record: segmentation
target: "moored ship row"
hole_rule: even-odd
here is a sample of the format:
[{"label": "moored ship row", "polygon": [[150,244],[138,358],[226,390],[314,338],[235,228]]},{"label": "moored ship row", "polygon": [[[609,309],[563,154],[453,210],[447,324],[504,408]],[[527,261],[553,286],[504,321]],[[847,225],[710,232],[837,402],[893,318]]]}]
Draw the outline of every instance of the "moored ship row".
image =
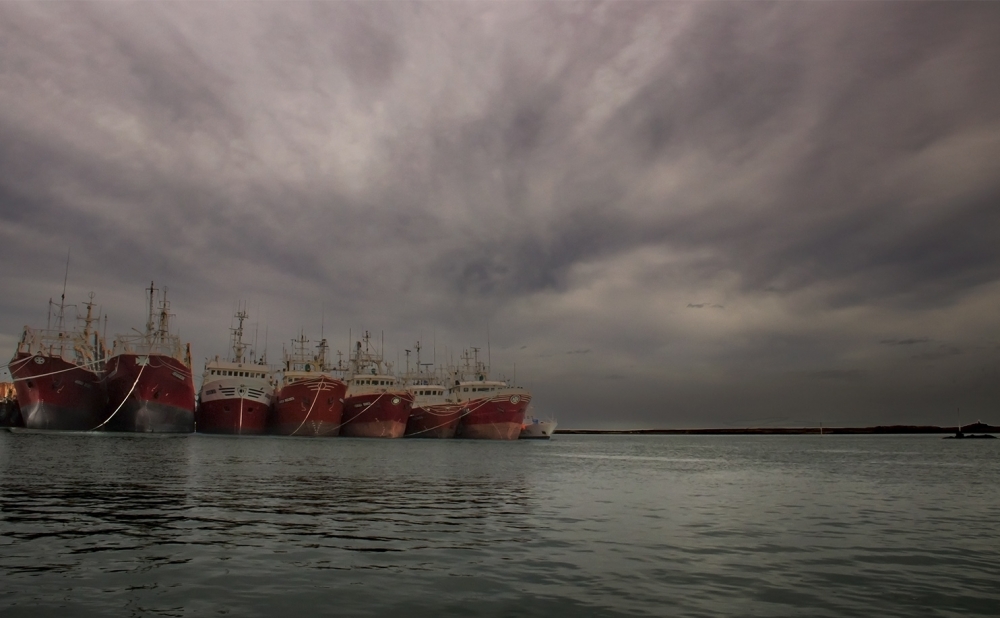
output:
[{"label": "moored ship row", "polygon": [[486,364],[479,360],[477,348],[472,348],[474,355],[466,353],[462,355],[463,364],[460,369],[454,372],[454,385],[451,389],[457,401],[465,405],[465,415],[459,425],[457,437],[475,439],[517,440],[519,436],[527,408],[531,401],[531,395],[523,388],[509,385],[506,381],[489,380]]},{"label": "moored ship row", "polygon": [[25,427],[33,429],[90,430],[97,427],[106,409],[107,396],[103,378],[107,351],[103,340],[93,326],[97,319],[93,315],[93,294],[86,306],[83,329],[65,322],[65,290],[61,299],[53,328],[50,303],[50,318],[45,329],[25,328],[8,368],[12,376],[21,418]]},{"label": "moored ship row", "polygon": [[66,324],[65,289],[53,325],[51,300],[49,322],[45,330],[26,327],[9,366],[20,413],[17,421],[28,429],[170,433],[208,433],[242,435],[335,436],[382,438],[456,438],[510,440],[519,438],[531,395],[524,389],[489,377],[489,367],[479,359],[478,348],[462,355],[462,366],[431,370],[433,363],[422,363],[417,342],[417,368],[400,376],[372,344],[368,331],[355,345],[346,363],[331,364],[325,337],[312,352],[304,333],[294,340],[279,369],[274,369],[243,340],[246,308],[236,311],[229,356],[206,361],[200,393],[195,397],[190,346],[171,331],[170,304],[151,282],[148,292],[148,316],[144,331],[117,335],[110,351],[94,324],[100,321],[93,313],[93,293],[77,325]]},{"label": "moored ship row", "polygon": [[324,337],[317,346],[317,353],[310,355],[307,350],[308,341],[301,331],[299,338],[293,341],[292,353],[284,353],[282,369],[277,380],[278,387],[270,433],[292,436],[338,436],[341,431],[345,397],[347,386],[344,381],[335,376],[329,363],[327,342]]},{"label": "moored ship row", "polygon": [[414,397],[405,388],[401,379],[391,373],[391,366],[384,361],[382,354],[374,351],[371,346],[369,335],[366,331],[362,341],[358,341],[350,359],[348,370],[348,386],[344,402],[344,414],[342,435],[354,437],[374,437],[397,438],[404,436]]},{"label": "moored ship row", "polygon": [[144,332],[117,335],[106,368],[106,385],[109,406],[115,406],[101,426],[113,431],[169,433],[188,433],[194,431],[194,391],[190,345],[182,345],[179,336],[170,332],[170,313],[165,289],[157,309],[157,290],[151,282],[149,289],[149,313]]},{"label": "moored ship row", "polygon": [[428,366],[421,362],[421,344],[416,342],[416,370],[412,375],[407,366],[408,390],[413,398],[412,406],[405,433],[405,437],[424,438],[452,438],[456,436],[459,424],[467,412],[467,407],[455,398],[450,398],[448,390],[436,373],[427,371]]},{"label": "moored ship row", "polygon": [[264,358],[255,363],[248,355],[248,347],[243,340],[243,324],[248,316],[244,309],[236,313],[237,326],[231,330],[232,355],[223,361],[217,356],[212,360],[206,362],[201,390],[195,415],[197,431],[205,433],[252,435],[265,433],[274,395],[274,386]]}]

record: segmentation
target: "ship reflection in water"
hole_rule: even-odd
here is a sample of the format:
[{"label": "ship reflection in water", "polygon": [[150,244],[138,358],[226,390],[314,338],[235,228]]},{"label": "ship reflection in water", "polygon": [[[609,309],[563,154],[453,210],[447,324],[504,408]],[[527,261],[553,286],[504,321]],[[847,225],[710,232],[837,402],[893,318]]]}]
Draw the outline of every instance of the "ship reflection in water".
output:
[{"label": "ship reflection in water", "polygon": [[238,615],[310,614],[355,606],[355,610],[413,599],[411,587],[432,592],[443,577],[456,576],[455,585],[474,590],[476,583],[458,583],[459,578],[474,580],[483,567],[484,551],[496,556],[514,551],[524,536],[532,501],[526,474],[509,456],[507,465],[490,450],[520,448],[514,443],[335,441],[268,437],[264,438],[3,434],[0,460],[6,473],[0,481],[0,535],[5,546],[0,559],[0,581],[14,596],[0,599],[0,609],[32,615],[102,614],[143,607],[142,613],[215,613],[221,606]]}]

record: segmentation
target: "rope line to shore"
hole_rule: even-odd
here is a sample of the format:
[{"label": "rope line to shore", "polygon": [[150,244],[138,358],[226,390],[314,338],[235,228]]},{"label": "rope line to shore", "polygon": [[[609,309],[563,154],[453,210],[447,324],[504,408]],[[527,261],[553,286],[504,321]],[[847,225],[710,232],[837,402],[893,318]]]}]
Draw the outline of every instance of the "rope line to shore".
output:
[{"label": "rope line to shore", "polygon": [[[455,420],[460,420],[475,411],[482,407],[491,401],[490,399],[483,399],[479,405],[474,408],[466,407],[464,412]],[[448,421],[439,425],[415,432],[407,435],[406,437],[412,437],[448,425],[450,421]]]},{"label": "rope line to shore", "polygon": [[303,419],[299,426],[290,435],[295,435],[302,427],[308,419],[318,399],[320,392],[322,392],[322,387],[323,383],[321,378],[319,381],[319,386],[316,390],[316,393],[306,415]]},{"label": "rope line to shore", "polygon": [[137,385],[146,366],[147,365],[140,365],[140,370],[137,375],[136,379],[129,391],[115,410],[107,419],[89,431],[94,431],[101,428],[113,418],[132,394]]},{"label": "rope line to shore", "polygon": [[[404,437],[411,437],[443,427],[447,425],[453,421],[447,421],[433,427],[428,428],[405,435]],[[467,415],[471,413],[471,409],[465,408],[464,412],[454,421],[459,421]]]},{"label": "rope line to shore", "polygon": [[12,361],[0,367],[0,369],[8,369],[12,366],[25,363],[33,358],[33,356],[28,356],[16,361]]},{"label": "rope line to shore", "polygon": [[[100,364],[105,361],[93,361],[93,362],[80,365],[75,364],[68,368],[43,374],[32,375],[25,377],[15,377],[11,371],[11,373],[13,382],[23,381],[40,378],[67,372],[77,369],[83,369],[88,370],[92,367]],[[16,362],[22,363],[35,357],[33,356]],[[10,367],[16,363],[10,363],[5,367]]]},{"label": "rope line to shore", "polygon": [[[0,366],[0,370],[6,368],[11,371],[12,381],[17,382],[46,377],[79,369],[92,370],[90,369],[106,363],[108,359],[96,360],[87,363],[77,364],[58,357],[65,362],[72,364],[72,366],[67,368],[47,373],[27,376],[25,377],[17,377],[13,375],[12,367],[23,364],[38,356],[32,355],[16,361]],[[153,368],[158,368],[165,367],[172,370],[172,367],[167,363],[154,364],[150,359],[150,355],[146,355],[147,361],[142,366],[150,366]],[[41,357],[44,358],[56,358],[54,357]],[[135,356],[142,356],[140,353]]]},{"label": "rope line to shore", "polygon": [[376,404],[383,396],[387,394],[387,391],[384,391],[374,400],[367,406],[363,406],[359,412],[349,419],[343,421],[338,425],[331,430],[331,431],[342,428],[343,426],[352,421],[358,417],[362,414],[370,407]]}]

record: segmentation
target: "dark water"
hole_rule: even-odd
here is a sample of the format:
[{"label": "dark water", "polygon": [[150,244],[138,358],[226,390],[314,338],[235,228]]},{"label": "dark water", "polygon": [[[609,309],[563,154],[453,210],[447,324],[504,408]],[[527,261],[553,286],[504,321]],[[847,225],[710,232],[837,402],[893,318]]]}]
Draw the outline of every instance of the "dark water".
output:
[{"label": "dark water", "polygon": [[0,432],[0,613],[4,616],[204,615],[613,616],[997,616],[1000,608],[1000,441],[947,441],[934,437],[704,437],[558,436],[550,442],[495,443],[438,441],[8,434]]}]

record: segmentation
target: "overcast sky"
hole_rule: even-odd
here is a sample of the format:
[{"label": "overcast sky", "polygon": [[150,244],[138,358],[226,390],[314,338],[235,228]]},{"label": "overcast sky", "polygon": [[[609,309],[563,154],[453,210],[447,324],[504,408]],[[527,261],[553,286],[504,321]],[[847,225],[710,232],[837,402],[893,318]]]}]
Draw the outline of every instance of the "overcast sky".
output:
[{"label": "overcast sky", "polygon": [[67,249],[71,250],[67,300],[80,303],[91,290],[109,318],[109,336],[145,324],[144,286],[167,287],[181,336],[192,343],[198,375],[206,357],[226,353],[234,305],[246,300],[259,344],[274,362],[299,329],[318,340],[321,322],[335,349],[347,350],[349,333],[385,333],[386,357],[395,361],[419,339],[439,363],[488,341],[493,368],[533,390],[537,415],[555,415],[563,427],[642,427],[987,422],[1000,423],[1000,3],[722,2],[216,2],[4,2],[0,8],[0,357],[10,358],[24,325],[45,326],[47,302],[61,294]]}]

